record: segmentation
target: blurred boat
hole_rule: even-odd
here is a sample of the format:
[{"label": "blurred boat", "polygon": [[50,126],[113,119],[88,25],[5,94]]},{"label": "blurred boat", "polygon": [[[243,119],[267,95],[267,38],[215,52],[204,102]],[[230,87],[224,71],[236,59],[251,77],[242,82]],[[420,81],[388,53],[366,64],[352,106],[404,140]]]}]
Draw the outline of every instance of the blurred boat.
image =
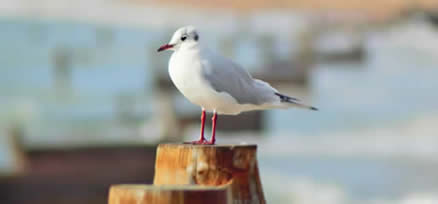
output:
[{"label": "blurred boat", "polygon": [[366,54],[366,51],[364,47],[364,41],[363,37],[360,33],[356,32],[351,32],[339,30],[330,31],[321,33],[315,40],[314,47],[313,47],[316,59],[320,61],[328,61],[326,62],[335,61],[339,62],[344,61],[363,61]]},{"label": "blurred boat", "polygon": [[391,24],[387,26],[388,28],[382,31],[380,39],[386,42],[383,48],[403,50],[410,50],[415,51],[418,55],[431,56],[434,58],[438,57],[438,31],[436,25],[433,21],[430,20],[431,17],[422,12],[415,12],[400,17],[396,22]]}]

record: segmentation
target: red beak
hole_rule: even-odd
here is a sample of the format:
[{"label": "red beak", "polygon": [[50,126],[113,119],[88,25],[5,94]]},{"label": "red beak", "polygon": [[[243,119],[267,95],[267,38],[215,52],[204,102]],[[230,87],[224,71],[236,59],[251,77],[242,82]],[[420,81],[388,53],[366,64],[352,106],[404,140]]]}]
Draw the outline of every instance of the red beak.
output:
[{"label": "red beak", "polygon": [[174,45],[166,44],[162,46],[156,51],[159,52],[169,49],[173,47],[173,46]]}]

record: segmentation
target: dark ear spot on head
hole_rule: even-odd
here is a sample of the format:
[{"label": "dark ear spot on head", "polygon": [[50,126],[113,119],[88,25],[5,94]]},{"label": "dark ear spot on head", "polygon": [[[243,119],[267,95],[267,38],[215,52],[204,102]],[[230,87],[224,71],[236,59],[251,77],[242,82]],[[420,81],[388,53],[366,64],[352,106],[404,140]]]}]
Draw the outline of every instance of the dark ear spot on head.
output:
[{"label": "dark ear spot on head", "polygon": [[198,41],[199,37],[198,34],[195,34],[194,39],[196,41]]}]

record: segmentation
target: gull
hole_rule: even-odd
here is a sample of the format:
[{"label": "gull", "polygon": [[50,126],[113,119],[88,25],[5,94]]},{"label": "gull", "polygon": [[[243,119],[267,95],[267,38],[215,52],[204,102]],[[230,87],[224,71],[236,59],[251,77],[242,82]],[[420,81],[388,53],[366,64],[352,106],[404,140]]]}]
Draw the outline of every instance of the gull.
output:
[{"label": "gull", "polygon": [[[318,110],[311,106],[300,103],[299,99],[282,94],[266,82],[254,78],[243,68],[229,59],[221,55],[214,53],[205,47],[200,41],[200,37],[195,27],[191,26],[186,26],[176,30],[169,43],[160,47],[157,51],[172,50],[173,52],[170,58],[168,68],[169,74],[172,81],[178,90],[191,102],[201,107],[202,111],[201,120],[200,139],[189,143],[194,144],[202,144],[211,145],[215,144],[216,138],[215,138],[217,114],[236,115],[242,112],[256,110],[297,107],[312,110]],[[205,117],[206,112],[213,112],[212,123],[212,135],[209,142],[204,136]]]}]

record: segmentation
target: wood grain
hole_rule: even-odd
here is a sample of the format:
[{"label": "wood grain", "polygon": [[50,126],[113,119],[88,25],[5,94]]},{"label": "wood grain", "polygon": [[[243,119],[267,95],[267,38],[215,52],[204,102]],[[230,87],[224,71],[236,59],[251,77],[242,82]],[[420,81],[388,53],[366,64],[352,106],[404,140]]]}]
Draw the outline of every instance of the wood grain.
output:
[{"label": "wood grain", "polygon": [[229,187],[231,191],[233,203],[249,203],[254,204],[261,203],[265,203],[262,187],[259,176],[256,154],[257,145],[216,145],[212,146],[208,145],[162,144],[158,146],[155,169],[154,185],[189,185],[212,186],[218,186]]}]

